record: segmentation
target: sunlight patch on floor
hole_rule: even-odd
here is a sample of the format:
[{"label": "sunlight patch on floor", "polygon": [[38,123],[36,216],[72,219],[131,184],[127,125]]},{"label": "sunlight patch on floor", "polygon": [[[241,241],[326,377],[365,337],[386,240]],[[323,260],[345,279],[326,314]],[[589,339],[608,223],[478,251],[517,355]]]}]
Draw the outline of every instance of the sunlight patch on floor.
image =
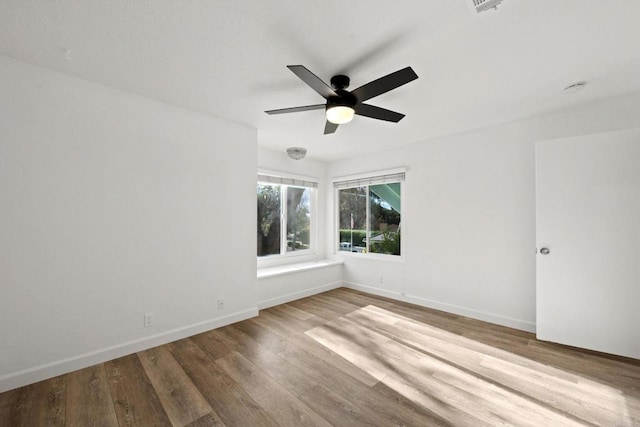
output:
[{"label": "sunlight patch on floor", "polygon": [[640,426],[640,400],[624,395],[620,390],[577,375],[403,316],[375,306],[369,305],[326,324],[309,330],[306,334],[411,401],[459,425],[506,424],[527,425],[584,425],[583,422],[621,426]]}]

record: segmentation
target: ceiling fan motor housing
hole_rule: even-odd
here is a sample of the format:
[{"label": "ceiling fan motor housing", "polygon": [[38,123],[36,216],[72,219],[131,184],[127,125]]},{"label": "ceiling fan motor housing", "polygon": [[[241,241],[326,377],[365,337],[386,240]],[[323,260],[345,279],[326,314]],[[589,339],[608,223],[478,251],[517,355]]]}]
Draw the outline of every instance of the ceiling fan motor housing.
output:
[{"label": "ceiling fan motor housing", "polygon": [[336,90],[342,90],[348,88],[348,87],[350,83],[350,79],[348,76],[344,75],[334,75],[330,80],[331,87]]},{"label": "ceiling fan motor housing", "polygon": [[343,106],[354,107],[357,103],[357,98],[350,92],[346,90],[342,89],[336,89],[335,91],[338,96],[332,96],[327,98],[327,102],[326,107],[328,109],[335,106]]}]

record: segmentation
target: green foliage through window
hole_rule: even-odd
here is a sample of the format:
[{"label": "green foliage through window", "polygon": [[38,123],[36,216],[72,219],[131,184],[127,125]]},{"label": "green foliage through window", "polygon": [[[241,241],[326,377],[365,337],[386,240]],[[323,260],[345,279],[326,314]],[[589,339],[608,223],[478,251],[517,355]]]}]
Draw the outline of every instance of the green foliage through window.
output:
[{"label": "green foliage through window", "polygon": [[263,256],[275,254],[279,254],[281,250],[280,226],[281,220],[281,187],[277,185],[267,185],[257,184],[257,216],[258,220],[257,237],[257,252],[258,256]]},{"label": "green foliage through window", "polygon": [[284,253],[311,249],[311,200],[312,188],[257,183],[257,257],[284,254]]}]

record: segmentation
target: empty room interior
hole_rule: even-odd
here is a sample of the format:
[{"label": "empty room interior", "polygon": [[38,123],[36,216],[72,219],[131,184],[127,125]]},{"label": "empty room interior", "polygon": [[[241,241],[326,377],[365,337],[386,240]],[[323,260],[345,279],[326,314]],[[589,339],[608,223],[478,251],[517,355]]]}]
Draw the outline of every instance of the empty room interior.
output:
[{"label": "empty room interior", "polygon": [[496,426],[640,426],[640,2],[580,0],[281,1],[4,0],[0,12],[0,426]]}]

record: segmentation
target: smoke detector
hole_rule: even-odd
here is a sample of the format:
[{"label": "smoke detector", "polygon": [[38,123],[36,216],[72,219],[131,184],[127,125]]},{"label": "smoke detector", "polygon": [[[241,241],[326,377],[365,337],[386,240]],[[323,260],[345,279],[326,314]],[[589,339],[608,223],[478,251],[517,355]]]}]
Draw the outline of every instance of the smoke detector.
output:
[{"label": "smoke detector", "polygon": [[307,151],[305,148],[299,147],[291,147],[287,149],[287,153],[290,158],[295,160],[299,160],[305,157]]},{"label": "smoke detector", "polygon": [[503,1],[501,0],[470,0],[473,4],[474,9],[479,13],[490,9],[497,9],[498,4],[499,4]]}]

